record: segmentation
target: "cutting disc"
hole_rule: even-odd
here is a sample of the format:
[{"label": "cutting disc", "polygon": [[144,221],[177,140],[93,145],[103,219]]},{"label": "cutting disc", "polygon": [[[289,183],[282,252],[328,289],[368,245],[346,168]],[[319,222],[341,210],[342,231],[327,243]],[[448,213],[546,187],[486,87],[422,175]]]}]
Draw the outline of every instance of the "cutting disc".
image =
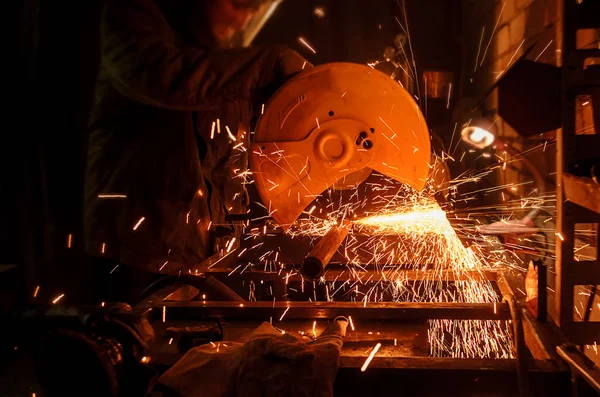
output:
[{"label": "cutting disc", "polygon": [[284,227],[291,224],[319,194],[335,184],[344,186],[359,183],[370,175],[372,170],[421,190],[424,186],[430,170],[430,140],[427,126],[418,106],[408,92],[388,76],[367,66],[349,63],[330,63],[306,70],[288,82],[271,98],[258,122],[251,147],[250,164],[258,192],[273,218]]}]

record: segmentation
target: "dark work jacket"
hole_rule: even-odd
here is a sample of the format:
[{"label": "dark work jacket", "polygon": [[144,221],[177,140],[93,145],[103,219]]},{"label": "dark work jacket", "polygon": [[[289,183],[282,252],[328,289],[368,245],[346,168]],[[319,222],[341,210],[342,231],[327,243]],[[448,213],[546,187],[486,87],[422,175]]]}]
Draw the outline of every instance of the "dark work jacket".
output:
[{"label": "dark work jacket", "polygon": [[[243,212],[246,198],[239,174],[247,169],[246,145],[239,145],[248,140],[250,112],[264,89],[278,79],[278,56],[285,49],[278,47],[219,50],[213,45],[201,12],[192,6],[187,10],[184,5],[204,3],[199,1],[107,0],[101,23],[101,64],[90,123],[85,193],[85,219],[86,251],[91,255],[108,257],[125,264],[156,272],[171,273],[190,270],[214,251],[214,239],[208,227],[224,223],[225,212]],[[212,124],[219,119],[220,131],[211,139]]]}]

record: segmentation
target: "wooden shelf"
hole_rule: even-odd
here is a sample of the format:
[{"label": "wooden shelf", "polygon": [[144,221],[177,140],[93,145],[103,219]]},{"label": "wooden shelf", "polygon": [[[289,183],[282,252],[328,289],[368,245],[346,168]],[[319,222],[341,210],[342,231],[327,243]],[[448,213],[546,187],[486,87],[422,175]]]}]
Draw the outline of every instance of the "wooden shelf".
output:
[{"label": "wooden shelf", "polygon": [[595,183],[589,178],[575,176],[567,173],[563,173],[563,182],[565,195],[566,199],[578,205],[586,208],[597,213],[600,213],[600,185]]}]

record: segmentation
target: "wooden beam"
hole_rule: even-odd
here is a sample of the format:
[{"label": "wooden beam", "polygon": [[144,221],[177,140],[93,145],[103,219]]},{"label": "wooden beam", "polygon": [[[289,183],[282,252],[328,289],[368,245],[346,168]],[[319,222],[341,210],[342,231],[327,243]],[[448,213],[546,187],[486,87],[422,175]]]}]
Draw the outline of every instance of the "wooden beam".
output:
[{"label": "wooden beam", "polygon": [[[596,213],[600,213],[600,185],[593,182],[590,178],[586,178],[574,176],[568,173],[563,173],[563,182],[566,199],[574,203],[590,210]],[[598,146],[595,147],[596,155],[598,155],[598,149],[600,146],[600,139],[598,142]]]}]

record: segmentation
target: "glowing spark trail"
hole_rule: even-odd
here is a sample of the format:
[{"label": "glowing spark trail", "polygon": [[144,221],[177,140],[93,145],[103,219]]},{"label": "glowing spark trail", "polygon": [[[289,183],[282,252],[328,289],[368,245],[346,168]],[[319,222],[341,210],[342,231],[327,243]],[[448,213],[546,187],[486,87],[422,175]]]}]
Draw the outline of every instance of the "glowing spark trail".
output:
[{"label": "glowing spark trail", "polygon": [[62,294],[60,295],[53,300],[52,303],[55,304],[65,296],[65,294]]},{"label": "glowing spark trail", "polygon": [[141,217],[138,221],[134,226],[133,229],[134,231],[138,229],[140,225],[144,222],[145,218],[146,217]]},{"label": "glowing spark trail", "polygon": [[314,54],[318,53],[317,52],[303,37],[298,37],[298,41],[311,51]]},{"label": "glowing spark trail", "polygon": [[488,43],[486,47],[480,63],[479,66],[482,66],[484,62],[487,52],[492,41],[499,22],[503,13],[504,9],[506,5],[506,0],[503,3],[503,5],[491,35]]},{"label": "glowing spark trail", "polygon": [[279,320],[280,321],[282,321],[285,315],[288,311],[291,308],[289,307],[288,306],[281,316]]},{"label": "glowing spark trail", "polygon": [[370,363],[381,346],[381,343],[377,343],[375,347],[373,349],[365,362],[361,368],[361,372],[365,372],[367,368]]}]

